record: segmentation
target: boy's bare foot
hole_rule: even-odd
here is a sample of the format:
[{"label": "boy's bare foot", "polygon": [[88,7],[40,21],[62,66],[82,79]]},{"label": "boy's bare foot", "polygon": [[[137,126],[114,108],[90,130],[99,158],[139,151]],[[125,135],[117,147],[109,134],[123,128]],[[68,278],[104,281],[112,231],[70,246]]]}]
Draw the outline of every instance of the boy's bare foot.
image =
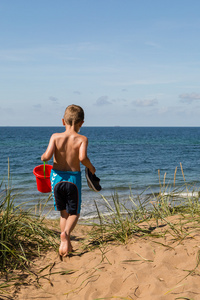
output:
[{"label": "boy's bare foot", "polygon": [[66,232],[62,232],[60,236],[61,238],[61,243],[59,248],[59,252],[60,256],[66,257],[64,256],[67,256],[71,251],[72,253],[73,248],[72,250],[72,246],[71,244],[69,235],[66,234]]}]

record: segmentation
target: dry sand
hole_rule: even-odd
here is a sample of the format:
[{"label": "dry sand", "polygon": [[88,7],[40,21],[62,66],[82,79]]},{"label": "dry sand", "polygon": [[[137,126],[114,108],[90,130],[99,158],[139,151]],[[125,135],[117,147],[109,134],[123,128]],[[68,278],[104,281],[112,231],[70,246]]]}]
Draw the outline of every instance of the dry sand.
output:
[{"label": "dry sand", "polygon": [[[164,237],[135,237],[129,240],[126,245],[116,244],[111,243],[100,248],[84,253],[81,249],[81,240],[88,235],[85,231],[89,230],[83,226],[77,225],[73,233],[72,243],[75,251],[73,256],[65,258],[64,261],[60,261],[57,253],[51,251],[35,262],[40,268],[50,265],[39,275],[44,277],[39,279],[39,286],[33,277],[28,278],[29,284],[21,286],[20,289],[13,299],[23,300],[36,299],[52,299],[62,300],[66,299],[75,300],[114,299],[168,300],[179,299],[191,299],[195,300],[200,299],[200,268],[197,263],[197,258],[200,252],[200,234],[197,230],[187,229],[193,232],[182,240],[175,239],[171,233],[166,233]],[[154,233],[163,232],[170,228],[166,225],[155,229]],[[175,221],[173,216],[170,220]],[[68,275],[63,272],[69,271]]]}]

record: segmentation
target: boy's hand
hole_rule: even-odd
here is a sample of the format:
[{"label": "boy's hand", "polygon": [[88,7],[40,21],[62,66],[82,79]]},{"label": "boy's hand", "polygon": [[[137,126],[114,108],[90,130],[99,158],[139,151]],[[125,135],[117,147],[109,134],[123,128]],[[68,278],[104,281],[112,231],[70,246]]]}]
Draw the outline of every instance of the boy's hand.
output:
[{"label": "boy's hand", "polygon": [[41,160],[44,162],[46,162],[44,158],[44,153],[41,157]]},{"label": "boy's hand", "polygon": [[96,171],[95,167],[92,165],[90,169],[89,167],[90,172],[94,175]]}]

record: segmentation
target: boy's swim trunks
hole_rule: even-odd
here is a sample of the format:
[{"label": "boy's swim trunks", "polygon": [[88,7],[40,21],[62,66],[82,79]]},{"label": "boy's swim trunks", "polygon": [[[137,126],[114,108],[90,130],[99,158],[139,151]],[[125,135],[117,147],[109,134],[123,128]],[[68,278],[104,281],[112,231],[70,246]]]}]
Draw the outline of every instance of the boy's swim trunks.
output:
[{"label": "boy's swim trunks", "polygon": [[65,210],[71,215],[75,215],[80,213],[81,207],[81,172],[61,171],[52,169],[51,172],[50,178],[51,182],[52,193],[54,201],[54,204],[55,210],[62,211],[60,210]]}]

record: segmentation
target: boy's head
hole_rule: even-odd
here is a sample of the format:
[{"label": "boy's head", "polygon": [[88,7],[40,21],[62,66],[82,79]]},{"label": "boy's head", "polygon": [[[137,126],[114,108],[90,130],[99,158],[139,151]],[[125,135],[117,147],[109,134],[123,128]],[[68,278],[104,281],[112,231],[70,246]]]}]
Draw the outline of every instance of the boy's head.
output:
[{"label": "boy's head", "polygon": [[75,125],[79,123],[84,121],[84,112],[82,108],[80,106],[72,104],[67,107],[64,114],[64,120],[67,125]]}]

